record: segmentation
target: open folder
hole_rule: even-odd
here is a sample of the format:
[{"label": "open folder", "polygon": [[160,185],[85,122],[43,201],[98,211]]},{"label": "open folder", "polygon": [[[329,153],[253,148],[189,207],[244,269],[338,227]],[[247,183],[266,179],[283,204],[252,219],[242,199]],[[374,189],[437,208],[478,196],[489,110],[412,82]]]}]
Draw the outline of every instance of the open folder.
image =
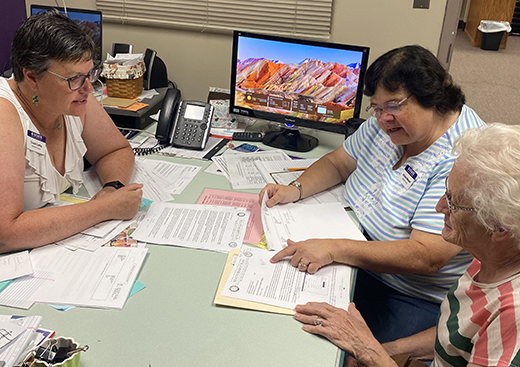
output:
[{"label": "open folder", "polygon": [[234,307],[267,312],[290,315],[296,314],[294,310],[265,304],[262,303],[244,300],[223,296],[222,293],[225,285],[233,269],[233,260],[239,253],[241,249],[233,249],[229,251],[224,269],[219,283],[214,302],[217,305]]}]

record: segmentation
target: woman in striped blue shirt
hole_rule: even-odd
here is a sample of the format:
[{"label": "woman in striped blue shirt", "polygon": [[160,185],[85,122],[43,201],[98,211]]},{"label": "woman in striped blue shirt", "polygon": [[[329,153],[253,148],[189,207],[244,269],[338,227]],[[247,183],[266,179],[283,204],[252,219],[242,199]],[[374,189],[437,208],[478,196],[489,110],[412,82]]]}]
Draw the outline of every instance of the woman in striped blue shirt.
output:
[{"label": "woman in striped blue shirt", "polygon": [[290,185],[267,185],[260,194],[269,193],[268,206],[296,201],[344,182],[344,199],[356,214],[370,242],[342,239],[310,239],[296,243],[289,240],[287,247],[272,258],[273,263],[287,256],[292,256],[291,263],[301,271],[312,273],[335,261],[360,268],[357,278],[354,301],[376,338],[382,343],[411,335],[435,325],[440,303],[448,290],[469,265],[472,257],[460,247],[442,240],[443,216],[435,211],[435,205],[444,192],[444,182],[455,160],[451,153],[453,143],[466,129],[484,126],[483,122],[472,109],[465,105],[465,97],[461,90],[431,52],[420,46],[404,46],[390,51],[378,58],[367,70],[364,93],[370,98],[370,108],[375,113],[336,150],[326,155],[306,170],[298,180]]}]

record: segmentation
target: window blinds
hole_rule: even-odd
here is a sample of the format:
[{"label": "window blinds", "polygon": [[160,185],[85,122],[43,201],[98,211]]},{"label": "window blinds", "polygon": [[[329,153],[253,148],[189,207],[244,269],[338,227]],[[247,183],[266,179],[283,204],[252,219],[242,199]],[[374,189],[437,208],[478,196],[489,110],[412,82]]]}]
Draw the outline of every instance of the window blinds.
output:
[{"label": "window blinds", "polygon": [[127,24],[136,24],[166,27],[195,29],[202,31],[225,31],[238,30],[262,33],[299,36],[310,38],[329,38],[331,26],[333,0],[96,0],[97,8],[103,12],[103,21]]}]

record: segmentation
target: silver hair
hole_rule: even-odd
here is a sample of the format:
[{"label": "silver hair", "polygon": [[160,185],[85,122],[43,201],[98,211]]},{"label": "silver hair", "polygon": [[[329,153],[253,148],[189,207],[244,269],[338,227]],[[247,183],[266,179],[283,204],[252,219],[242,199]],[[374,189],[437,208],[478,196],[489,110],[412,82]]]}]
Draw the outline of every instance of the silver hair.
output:
[{"label": "silver hair", "polygon": [[500,228],[509,230],[517,240],[520,239],[520,126],[514,125],[507,125],[500,123],[493,123],[481,128],[467,130],[454,144],[453,152],[459,155],[457,162],[463,165],[467,174],[463,192],[472,202],[473,206],[477,209],[476,216],[478,221],[490,231]]}]

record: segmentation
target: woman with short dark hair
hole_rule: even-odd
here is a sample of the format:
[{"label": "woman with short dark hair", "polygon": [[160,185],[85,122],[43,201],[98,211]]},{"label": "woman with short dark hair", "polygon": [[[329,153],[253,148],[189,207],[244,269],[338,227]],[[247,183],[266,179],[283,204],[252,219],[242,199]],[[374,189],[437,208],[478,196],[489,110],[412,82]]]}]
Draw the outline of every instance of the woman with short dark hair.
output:
[{"label": "woman with short dark hair", "polygon": [[[12,42],[11,61],[15,78],[9,79],[0,78],[0,202],[2,206],[0,213],[0,252],[37,247],[68,237],[105,220],[114,219],[131,219],[137,212],[141,204],[142,185],[129,183],[134,164],[134,157],[131,147],[92,94],[92,84],[99,76],[99,70],[92,63],[94,48],[92,41],[75,22],[55,10],[30,17],[17,31]],[[105,187],[87,203],[59,207],[52,205],[58,203],[60,194],[70,186],[76,192],[82,183],[83,159],[84,155],[95,168]]]},{"label": "woman with short dark hair", "polygon": [[296,243],[289,240],[288,246],[273,257],[273,263],[291,255],[291,263],[301,271],[312,273],[333,262],[345,263],[359,268],[356,283],[354,300],[375,336],[381,343],[410,335],[435,325],[439,306],[447,291],[469,265],[472,257],[457,246],[444,241],[440,235],[443,225],[443,216],[435,211],[435,204],[443,193],[444,182],[454,162],[451,150],[453,143],[466,129],[483,126],[483,122],[472,109],[466,106],[463,93],[431,52],[420,46],[406,46],[392,50],[378,58],[366,71],[365,94],[370,97],[370,109],[375,114],[362,124],[356,133],[348,137],[342,146],[323,157],[305,171],[295,184],[286,186],[268,184],[262,192],[261,197],[266,191],[270,199],[266,203],[270,207],[279,203],[293,202],[321,191],[340,183],[345,183],[344,195],[345,203],[353,209],[370,242],[356,241],[348,239],[310,239]]}]

